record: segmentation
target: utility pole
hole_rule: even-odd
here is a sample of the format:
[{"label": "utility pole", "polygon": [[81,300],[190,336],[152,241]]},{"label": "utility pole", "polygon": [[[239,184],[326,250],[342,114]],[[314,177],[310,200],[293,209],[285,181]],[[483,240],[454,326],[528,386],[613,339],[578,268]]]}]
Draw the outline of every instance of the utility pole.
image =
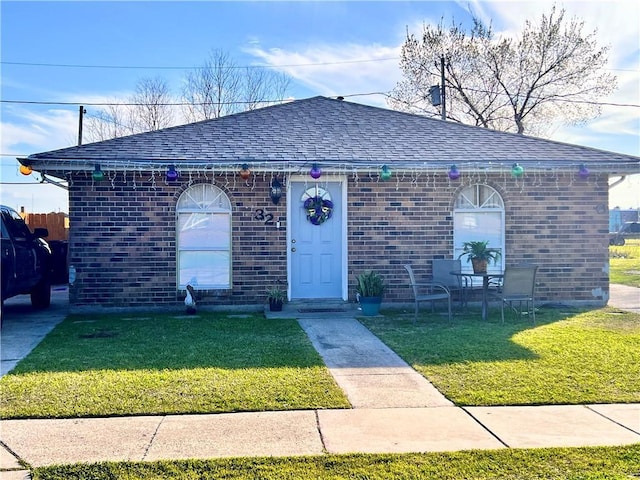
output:
[{"label": "utility pole", "polygon": [[[441,106],[441,118],[446,121],[446,107],[445,84],[445,58],[443,54],[440,59],[441,81],[440,85],[434,85],[429,88],[429,94],[431,101],[432,106]],[[439,62],[435,61],[434,64],[437,69],[438,63]]]},{"label": "utility pole", "polygon": [[83,115],[87,113],[83,106],[79,106],[79,121],[78,140],[78,146],[82,146],[83,123]]},{"label": "utility pole", "polygon": [[441,71],[441,112],[442,120],[446,120],[446,105],[445,82],[445,58],[443,54],[441,57],[441,65],[440,63]]}]

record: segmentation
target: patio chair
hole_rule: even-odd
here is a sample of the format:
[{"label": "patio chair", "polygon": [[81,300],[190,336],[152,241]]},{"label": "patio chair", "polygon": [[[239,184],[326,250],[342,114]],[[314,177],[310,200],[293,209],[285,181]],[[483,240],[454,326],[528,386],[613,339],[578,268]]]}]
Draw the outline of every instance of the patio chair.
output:
[{"label": "patio chair", "polygon": [[504,323],[504,308],[505,304],[512,308],[516,312],[522,315],[526,312],[535,324],[535,281],[538,267],[533,265],[508,266],[505,270],[501,289],[498,293],[501,303],[501,313],[502,323]]},{"label": "patio chair", "polygon": [[433,259],[432,264],[432,281],[443,285],[447,287],[453,297],[457,297],[461,308],[464,309],[467,303],[469,290],[471,286],[469,278],[462,275],[452,275],[451,272],[461,273],[462,267],[460,259]]},{"label": "patio chair", "polygon": [[435,311],[434,301],[439,300],[446,300],[448,307],[448,317],[451,321],[451,295],[449,289],[444,285],[435,282],[417,283],[415,279],[415,275],[411,265],[403,265],[409,275],[410,283],[413,292],[415,308],[414,311],[414,325],[416,321],[420,303],[427,301],[432,303],[432,311]]}]

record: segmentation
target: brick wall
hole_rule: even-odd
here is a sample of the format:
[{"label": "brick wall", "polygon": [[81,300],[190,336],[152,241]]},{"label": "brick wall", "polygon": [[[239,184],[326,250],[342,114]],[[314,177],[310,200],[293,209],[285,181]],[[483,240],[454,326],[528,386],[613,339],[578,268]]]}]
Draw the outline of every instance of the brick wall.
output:
[{"label": "brick wall", "polygon": [[[608,292],[608,190],[606,177],[591,176],[586,182],[552,174],[527,177],[518,181],[502,175],[463,179],[451,183],[445,175],[422,175],[416,179],[409,176],[385,182],[366,176],[348,179],[349,297],[354,299],[354,275],[371,268],[381,271],[389,285],[385,302],[408,301],[407,279],[402,264],[412,262],[418,273],[429,275],[431,258],[452,258],[454,199],[461,186],[478,182],[486,182],[501,193],[505,204],[507,264],[523,261],[539,264],[538,294],[542,301],[567,301],[592,302],[600,300],[591,293]],[[74,306],[135,307],[180,306],[184,295],[176,290],[175,204],[179,196],[188,185],[187,181],[168,185],[162,180],[153,185],[139,180],[135,183],[119,174],[116,181],[107,180],[94,184],[90,178],[80,173],[72,179],[69,194],[70,221],[69,264],[76,268],[77,278],[69,293]],[[265,289],[278,283],[287,284],[286,194],[275,207],[268,196],[270,176],[258,175],[248,184],[221,176],[215,184],[226,192],[232,204],[232,289],[200,293],[199,305],[259,305],[264,303]],[[267,214],[273,215],[274,224],[267,224]],[[274,223],[283,220],[283,228],[277,229]],[[140,178],[148,179],[152,174],[142,174]]]},{"label": "brick wall", "polygon": [[[607,177],[590,176],[587,182],[550,174],[516,180],[501,175],[450,182],[445,175],[424,177],[416,183],[407,178],[405,182],[378,183],[376,179],[360,178],[359,185],[349,182],[349,212],[350,278],[365,269],[374,268],[384,275],[389,286],[385,295],[385,302],[408,301],[410,297],[407,274],[401,265],[411,262],[419,276],[430,277],[431,258],[452,258],[454,202],[458,191],[465,185],[485,182],[501,194],[505,205],[505,264],[530,263],[539,265],[537,295],[543,302],[567,302],[600,303],[602,294],[608,295],[608,194]],[[350,284],[350,295],[355,294]]]},{"label": "brick wall", "polygon": [[[176,252],[175,207],[180,194],[187,188],[188,182],[167,183],[159,180],[153,187],[147,182],[128,183],[118,180],[113,184],[108,180],[96,183],[82,175],[73,178],[69,194],[69,203],[71,230],[69,241],[69,264],[75,267],[77,280],[70,289],[70,301],[77,306],[100,305],[107,307],[180,306],[185,294],[178,291],[176,285]],[[212,304],[249,305],[264,303],[266,288],[278,283],[286,285],[286,229],[276,229],[276,220],[286,218],[286,201],[284,197],[278,206],[273,205],[268,195],[268,181],[257,175],[255,186],[237,182],[229,184],[224,177],[218,179],[217,185],[229,196],[232,207],[232,289],[199,292],[198,304]],[[273,215],[273,225],[259,218],[259,208],[264,216]]]}]

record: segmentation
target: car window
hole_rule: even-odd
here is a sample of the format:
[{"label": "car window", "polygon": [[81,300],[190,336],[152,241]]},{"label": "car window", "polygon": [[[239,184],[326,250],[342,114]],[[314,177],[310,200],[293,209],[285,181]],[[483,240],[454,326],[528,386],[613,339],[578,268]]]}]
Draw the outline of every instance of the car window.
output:
[{"label": "car window", "polygon": [[1,238],[4,239],[9,239],[9,235],[7,230],[5,226],[4,218],[2,218],[1,225]]},{"label": "car window", "polygon": [[6,218],[6,227],[15,240],[20,241],[26,241],[31,235],[31,233],[27,226],[22,219],[17,213],[12,211],[4,213],[7,214],[12,218]]}]

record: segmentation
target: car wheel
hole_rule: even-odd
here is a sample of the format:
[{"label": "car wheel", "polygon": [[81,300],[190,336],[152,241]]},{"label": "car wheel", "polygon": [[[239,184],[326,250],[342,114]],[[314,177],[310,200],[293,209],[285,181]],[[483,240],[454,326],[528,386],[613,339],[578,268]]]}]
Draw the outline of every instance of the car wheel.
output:
[{"label": "car wheel", "polygon": [[623,236],[621,235],[617,235],[612,238],[609,240],[610,245],[618,246],[622,246],[625,244],[625,240]]},{"label": "car wheel", "polygon": [[43,279],[31,292],[31,303],[34,308],[46,308],[50,306],[51,296],[51,285],[49,281]]}]

